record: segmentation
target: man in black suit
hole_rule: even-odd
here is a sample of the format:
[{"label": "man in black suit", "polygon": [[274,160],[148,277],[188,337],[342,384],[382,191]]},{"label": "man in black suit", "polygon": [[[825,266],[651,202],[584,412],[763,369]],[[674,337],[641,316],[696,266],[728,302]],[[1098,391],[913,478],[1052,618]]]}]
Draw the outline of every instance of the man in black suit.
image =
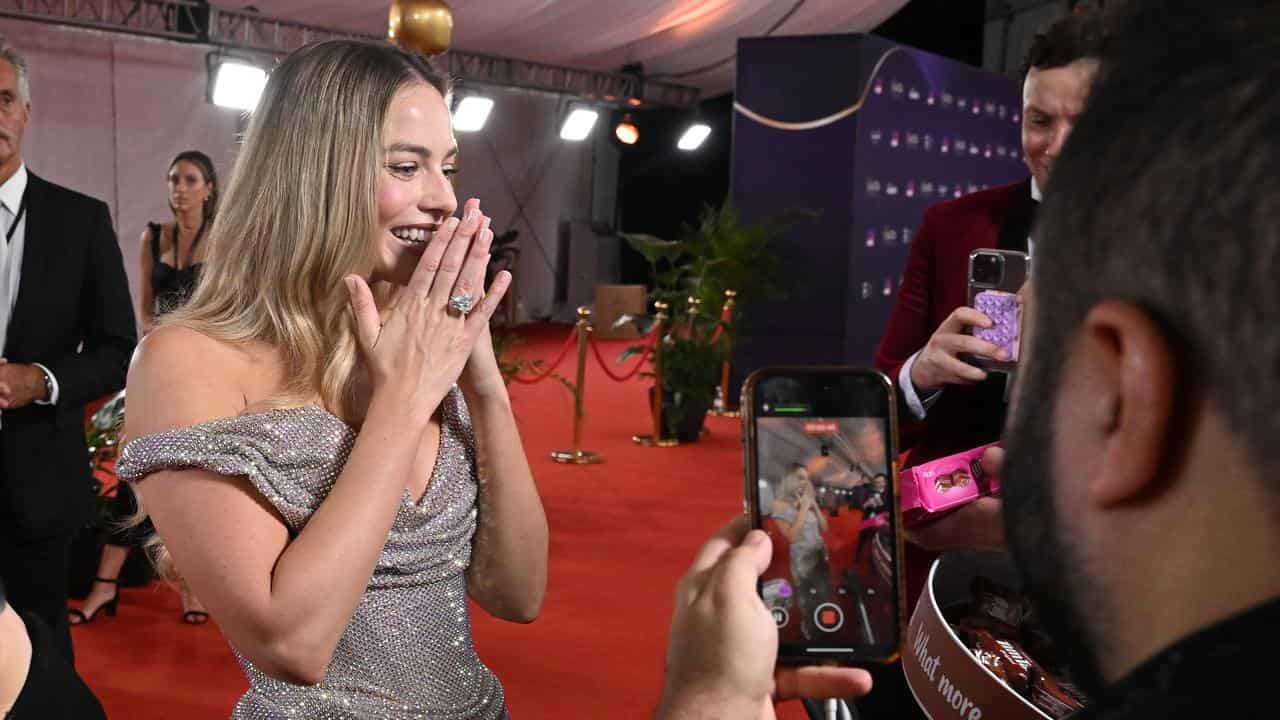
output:
[{"label": "man in black suit", "polygon": [[31,111],[27,65],[22,55],[0,39],[0,348],[4,348],[0,364],[0,578],[15,609],[39,616],[53,631],[56,642],[70,660],[72,650],[67,618],[68,551],[73,533],[91,519],[93,508],[84,424],[84,404],[121,388],[137,337],[125,269],[106,204],[43,180],[26,170],[20,148]]}]

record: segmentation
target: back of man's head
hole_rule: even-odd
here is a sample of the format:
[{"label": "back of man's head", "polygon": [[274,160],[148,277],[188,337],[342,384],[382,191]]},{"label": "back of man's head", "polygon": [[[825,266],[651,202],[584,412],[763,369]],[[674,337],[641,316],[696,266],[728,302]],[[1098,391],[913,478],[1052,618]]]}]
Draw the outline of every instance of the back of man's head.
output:
[{"label": "back of man's head", "polygon": [[[1187,375],[1181,389],[1195,388],[1214,397],[1259,467],[1280,468],[1280,246],[1280,91],[1280,4],[1253,0],[1213,3],[1187,1],[1138,2],[1118,20],[1116,37],[1091,96],[1090,109],[1077,125],[1056,172],[1057,182],[1043,209],[1037,237],[1037,266],[1052,269],[1036,276],[1038,345],[1057,348],[1078,328],[1088,309],[1105,299],[1125,299],[1141,306],[1157,319],[1181,353]],[[1280,503],[1279,474],[1266,472]]]},{"label": "back of man's head", "polygon": [[1062,642],[1078,679],[1094,690],[1180,637],[1280,592],[1280,579],[1270,547],[1280,536],[1280,226],[1280,92],[1280,3],[1253,0],[1129,0],[1115,21],[1089,101],[1063,151],[1037,222],[1030,337],[1009,425],[1004,487],[1006,535],[1038,611]]}]

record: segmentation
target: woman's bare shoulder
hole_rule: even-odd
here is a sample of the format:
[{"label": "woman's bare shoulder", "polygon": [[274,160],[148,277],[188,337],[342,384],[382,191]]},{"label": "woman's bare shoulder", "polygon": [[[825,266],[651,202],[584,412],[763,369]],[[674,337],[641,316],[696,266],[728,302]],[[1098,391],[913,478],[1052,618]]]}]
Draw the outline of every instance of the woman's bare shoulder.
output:
[{"label": "woman's bare shoulder", "polygon": [[256,369],[255,354],[244,346],[215,339],[194,329],[177,324],[165,324],[151,332],[139,343],[130,366],[127,383],[126,433],[130,438],[240,414],[248,404],[248,392]]}]

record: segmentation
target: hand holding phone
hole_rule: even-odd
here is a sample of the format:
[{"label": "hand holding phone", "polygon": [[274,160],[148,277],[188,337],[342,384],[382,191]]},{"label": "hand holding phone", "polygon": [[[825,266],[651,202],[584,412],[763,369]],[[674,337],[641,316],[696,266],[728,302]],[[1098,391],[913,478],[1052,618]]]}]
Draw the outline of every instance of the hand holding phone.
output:
[{"label": "hand holding phone", "polygon": [[1016,251],[979,249],[969,255],[968,304],[989,320],[988,324],[974,327],[972,331],[974,337],[999,350],[995,353],[974,352],[966,357],[966,361],[989,371],[1010,372],[1016,368],[1019,353],[1021,329],[1021,300],[1017,295],[1027,280],[1029,273],[1028,254]]},{"label": "hand holding phone", "polygon": [[[771,564],[762,571],[759,590],[777,624],[779,663],[890,663],[898,656],[905,610],[900,566],[901,551],[895,467],[896,406],[890,381],[880,372],[857,368],[766,368],[752,375],[744,385],[743,400],[746,447],[746,490],[753,526],[767,531],[774,547]],[[849,472],[872,478],[857,489],[839,489]],[[819,507],[817,487],[826,488]],[[781,503],[766,503],[769,497],[786,499]]]},{"label": "hand holding phone", "polygon": [[974,335],[972,330],[990,328],[993,324],[991,319],[972,307],[965,306],[955,309],[936,330],[926,345],[916,356],[910,375],[911,381],[918,393],[932,392],[949,385],[971,385],[986,380],[987,372],[968,360],[973,356],[984,356],[1000,359],[1000,348],[988,341]]},{"label": "hand holding phone", "polygon": [[772,713],[772,702],[805,697],[856,697],[866,695],[872,688],[871,676],[862,669],[822,667],[778,668],[776,664],[778,635],[774,621],[756,593],[756,579],[771,557],[770,541],[760,532],[748,534],[748,523],[741,516],[723,527],[703,545],[678,587],[667,658],[663,696],[656,717],[660,720],[694,717],[762,717]]}]

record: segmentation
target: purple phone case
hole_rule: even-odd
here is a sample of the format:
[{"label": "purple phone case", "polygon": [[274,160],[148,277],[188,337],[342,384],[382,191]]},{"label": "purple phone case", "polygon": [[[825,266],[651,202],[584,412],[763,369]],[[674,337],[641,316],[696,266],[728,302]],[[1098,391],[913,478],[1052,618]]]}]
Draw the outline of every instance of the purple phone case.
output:
[{"label": "purple phone case", "polygon": [[993,321],[993,326],[987,329],[975,328],[973,332],[974,336],[991,343],[1004,350],[1008,353],[1010,360],[1014,361],[1018,360],[1019,340],[1019,320],[1020,308],[1016,295],[1012,293],[991,290],[978,293],[974,298],[974,308],[988,317]]}]

